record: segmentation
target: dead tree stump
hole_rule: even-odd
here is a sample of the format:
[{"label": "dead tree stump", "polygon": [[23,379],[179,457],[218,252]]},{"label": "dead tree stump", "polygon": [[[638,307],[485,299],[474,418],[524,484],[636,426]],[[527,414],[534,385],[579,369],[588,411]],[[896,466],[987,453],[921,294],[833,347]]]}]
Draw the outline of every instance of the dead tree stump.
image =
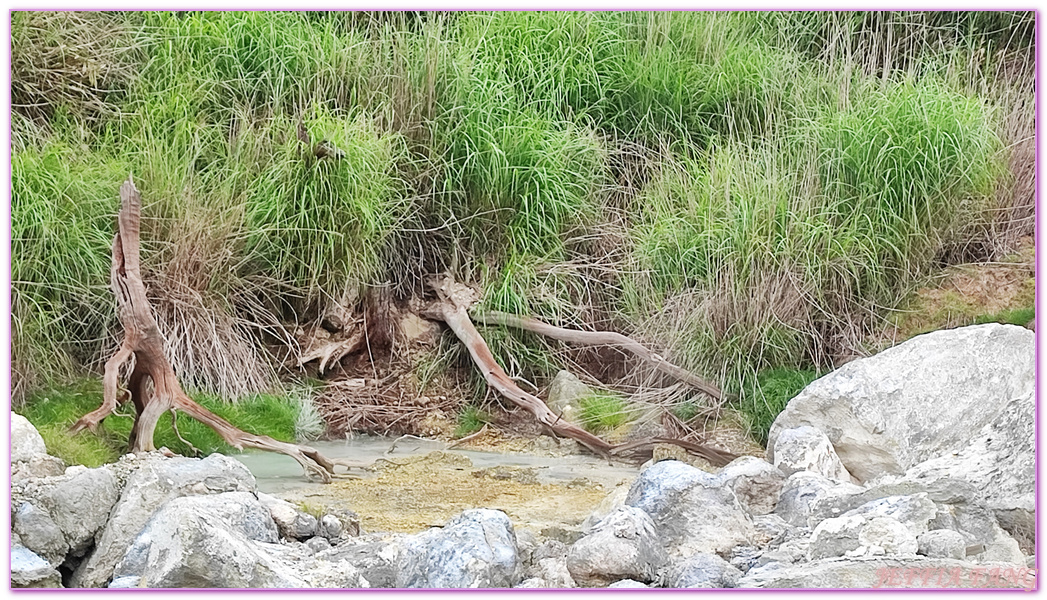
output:
[{"label": "dead tree stump", "polygon": [[[75,433],[86,428],[94,432],[98,426],[116,407],[130,399],[134,404],[136,415],[129,442],[131,452],[154,451],[154,432],[158,421],[165,412],[173,409],[182,411],[216,431],[227,444],[239,450],[247,447],[282,453],[293,458],[311,475],[330,483],[336,466],[357,467],[364,464],[343,460],[329,459],[311,447],[288,443],[243,431],[195,402],[184,393],[173,369],[163,352],[163,340],[147,298],[145,286],[141,276],[140,245],[141,197],[130,176],[119,189],[122,203],[112,252],[111,285],[116,297],[119,319],[124,329],[124,337],[121,347],[105,364],[103,402],[99,408],[79,419],[70,429]],[[124,390],[120,388],[119,376],[121,367],[133,358],[133,365]]]}]

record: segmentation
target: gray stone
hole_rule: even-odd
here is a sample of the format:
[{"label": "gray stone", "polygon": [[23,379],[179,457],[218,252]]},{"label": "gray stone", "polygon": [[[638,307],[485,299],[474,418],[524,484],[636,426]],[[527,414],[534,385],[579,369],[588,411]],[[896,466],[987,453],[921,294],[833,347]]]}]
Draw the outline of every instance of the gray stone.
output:
[{"label": "gray stone", "polygon": [[928,523],[937,515],[937,507],[924,493],[907,496],[891,496],[871,501],[847,512],[843,516],[859,515],[866,518],[883,517],[890,517],[906,525],[914,535],[918,535],[928,530]]},{"label": "gray stone", "polygon": [[281,536],[288,539],[295,539],[300,540],[313,537],[317,534],[318,527],[317,518],[301,510],[291,503],[266,494],[257,494],[258,499],[269,511],[280,532]]},{"label": "gray stone", "polygon": [[114,571],[114,578],[139,577],[139,587],[160,588],[212,587],[218,588],[263,587],[305,587],[308,583],[285,565],[268,554],[265,548],[278,542],[278,532],[268,510],[258,502],[253,494],[244,492],[231,492],[209,496],[181,497],[170,500],[152,516],[131,545]]},{"label": "gray stone", "polygon": [[127,576],[113,579],[107,587],[110,589],[129,589],[138,588],[141,581],[141,578],[137,576]]},{"label": "gray stone", "polygon": [[737,545],[751,545],[755,532],[752,521],[740,504],[732,489],[715,476],[678,461],[667,460],[654,464],[642,472],[634,482],[626,499],[626,504],[643,510],[650,515],[663,544],[674,556],[685,556],[699,551],[726,554]]},{"label": "gray stone", "polygon": [[[40,479],[27,479],[12,484],[12,505],[20,508],[14,514],[13,530],[22,537],[24,545],[56,565],[63,561],[66,553],[81,555],[93,544],[96,536],[108,521],[111,510],[119,497],[118,481],[107,467],[92,469],[69,469],[65,475]],[[55,527],[60,532],[63,542],[56,542]]]},{"label": "gray stone", "polygon": [[503,512],[489,509],[470,509],[453,518],[442,528],[435,528],[404,539],[395,587],[416,588],[478,588],[511,587],[516,581],[519,564],[513,527],[509,519]]},{"label": "gray stone", "polygon": [[13,512],[12,519],[12,532],[18,536],[21,544],[34,553],[47,560],[52,566],[58,566],[63,562],[69,550],[69,546],[64,535],[59,527],[54,522],[49,513],[28,502],[21,502]]},{"label": "gray stone", "polygon": [[973,495],[966,500],[1006,514],[1008,523],[1015,530],[1030,531],[1034,521],[1034,348],[1035,334],[1023,327],[991,324],[939,331],[921,335],[870,358],[856,360],[807,386],[778,416],[769,433],[769,448],[774,448],[781,432],[808,424],[826,433],[847,470],[860,482],[868,482],[885,475],[896,475],[933,487],[948,479],[968,483]]},{"label": "gray stone", "polygon": [[732,588],[743,575],[742,571],[736,568],[718,556],[706,553],[696,553],[685,559],[673,562],[660,576],[660,583],[661,587],[680,588]]},{"label": "gray stone", "polygon": [[738,546],[732,550],[731,557],[729,563],[743,573],[754,567],[764,552],[757,547],[753,546]]},{"label": "gray stone", "polygon": [[[859,486],[846,483],[838,484],[819,474],[806,471],[800,471],[790,476],[784,483],[774,512],[791,525],[799,527],[813,526],[822,520],[824,516],[812,519],[817,513],[817,507],[828,499],[841,496],[849,497],[861,491]],[[847,510],[853,507],[848,505]]]},{"label": "gray stone", "polygon": [[11,588],[61,588],[61,578],[59,573],[49,562],[23,546],[11,546]]},{"label": "gray stone", "polygon": [[593,390],[568,371],[560,370],[549,385],[546,404],[549,408],[563,419],[576,424],[579,422],[580,412],[580,400],[593,396]]},{"label": "gray stone", "polygon": [[567,560],[566,555],[562,556],[543,558],[538,560],[531,570],[532,576],[539,579],[544,583],[542,587],[566,589],[578,587],[577,586],[567,566]]},{"label": "gray stone", "polygon": [[50,514],[65,536],[72,553],[79,554],[93,544],[96,536],[109,520],[111,508],[116,504],[119,494],[116,478],[105,468],[86,470],[76,474],[54,479],[58,482],[51,488],[46,500]]},{"label": "gray stone", "polygon": [[774,548],[785,542],[795,538],[809,536],[810,529],[793,526],[776,514],[768,515],[760,515],[753,517],[754,531],[754,541],[757,547],[764,548]]},{"label": "gray stone", "polygon": [[513,589],[536,589],[549,587],[543,579],[536,577],[528,578],[513,586]]},{"label": "gray stone", "polygon": [[757,559],[755,564],[749,570],[772,563],[792,564],[806,560],[809,545],[803,545],[792,543],[786,543],[775,549],[763,552]]},{"label": "gray stone", "polygon": [[844,516],[824,520],[815,528],[810,540],[808,555],[810,560],[843,556],[854,557],[892,555],[915,555],[918,547],[916,536],[907,526],[894,518],[868,514],[849,514]]},{"label": "gray stone", "polygon": [[741,506],[751,515],[765,515],[773,512],[777,504],[780,493],[786,477],[779,469],[763,460],[750,456],[742,456],[727,465],[717,475],[722,484],[731,487]]},{"label": "gray stone", "polygon": [[54,477],[63,475],[66,468],[65,462],[56,457],[45,454],[36,454],[27,461],[14,463],[12,465],[11,481],[14,482],[32,478]]},{"label": "gray stone", "polygon": [[326,514],[320,519],[319,530],[319,535],[330,540],[336,540],[341,536],[343,529],[341,521],[333,515]]},{"label": "gray stone", "polygon": [[963,535],[958,532],[946,529],[925,532],[918,537],[918,553],[931,558],[946,558],[962,560],[966,557],[967,542]]},{"label": "gray stone", "polygon": [[25,462],[37,455],[48,453],[44,441],[34,426],[22,415],[11,412],[11,463]]},{"label": "gray stone", "polygon": [[790,565],[775,563],[752,569],[736,583],[739,588],[969,588],[986,587],[986,582],[996,568],[997,587],[1030,589],[1035,586],[1035,578],[1030,572],[1023,573],[1012,564],[979,564],[949,559],[921,557],[867,557],[863,558],[828,558],[813,562]]},{"label": "gray stone", "polygon": [[73,574],[72,581],[74,587],[102,587],[109,581],[116,566],[155,511],[170,500],[178,497],[236,491],[254,492],[255,479],[243,464],[220,454],[213,454],[204,459],[193,459],[180,457],[166,458],[153,454],[144,459],[129,457],[126,463],[134,466],[129,474],[119,500],[112,509],[108,522],[97,538],[95,549]]},{"label": "gray stone", "polygon": [[322,552],[328,550],[332,547],[331,543],[324,537],[317,536],[307,540],[304,542],[307,547],[315,553]]},{"label": "gray stone", "polygon": [[566,563],[571,576],[578,585],[587,587],[604,586],[619,580],[627,578],[648,582],[654,579],[658,569],[666,562],[666,556],[658,538],[653,521],[646,512],[637,508],[626,506],[614,511],[598,523],[590,533],[572,545],[567,554]]},{"label": "gray stone", "polygon": [[319,552],[315,555],[317,561],[336,564],[341,563],[351,564],[360,572],[365,574],[371,588],[388,588],[397,587],[397,576],[400,570],[400,561],[402,542],[408,537],[401,534],[385,535],[376,534],[358,538],[350,538],[342,543],[327,550]]},{"label": "gray stone", "polygon": [[772,453],[769,449],[769,456],[773,456],[773,463],[786,477],[800,471],[808,471],[817,473],[833,481],[851,483],[852,478],[841,461],[828,437],[821,430],[808,426],[782,430],[777,436]]}]

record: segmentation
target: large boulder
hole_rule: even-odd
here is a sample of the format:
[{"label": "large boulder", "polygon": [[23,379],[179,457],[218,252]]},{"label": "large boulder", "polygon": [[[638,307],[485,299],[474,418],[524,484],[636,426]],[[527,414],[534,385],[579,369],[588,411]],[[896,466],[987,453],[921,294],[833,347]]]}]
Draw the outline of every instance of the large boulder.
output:
[{"label": "large boulder", "polygon": [[48,455],[43,439],[33,425],[22,416],[12,412],[11,417],[11,482],[17,482],[25,479],[58,476],[63,475],[66,465],[62,460],[56,457]]},{"label": "large boulder", "polygon": [[113,571],[154,513],[170,500],[184,496],[215,494],[234,491],[255,492],[255,479],[242,463],[220,454],[213,454],[202,460],[179,457],[167,458],[152,454],[144,458],[130,460],[135,468],[130,472],[119,499],[109,514],[108,522],[97,538],[94,551],[82,562],[72,576],[73,587],[104,587],[113,575]]},{"label": "large boulder", "polygon": [[652,581],[660,567],[666,562],[666,556],[650,516],[638,508],[623,506],[608,515],[593,528],[592,532],[572,545],[567,555],[566,564],[572,578],[578,585],[588,587],[605,586],[622,579],[631,579],[644,582]]},{"label": "large boulder", "polygon": [[769,459],[774,462],[777,439],[784,431],[808,425],[825,432],[844,466],[859,482],[868,482],[890,474],[934,488],[965,483],[974,495],[966,499],[994,510],[999,520],[1010,530],[1032,530],[1034,502],[1035,334],[1023,327],[989,324],[923,334],[877,355],[852,362],[807,386],[776,419],[769,433]]},{"label": "large boulder", "polygon": [[403,540],[396,587],[413,588],[481,588],[512,587],[517,581],[519,562],[513,526],[508,517],[501,511],[486,509],[470,509],[453,518],[442,528],[434,528]]},{"label": "large boulder", "polygon": [[242,492],[231,492],[216,495],[174,498],[155,512],[127,550],[113,574],[116,580],[136,579],[136,587],[163,588],[305,587],[306,583],[285,565],[271,557],[257,542],[271,545],[278,541],[278,530],[267,509],[259,503],[253,494]]},{"label": "large boulder", "polygon": [[[1019,498],[1032,493],[1031,463],[1024,458],[1032,449],[1032,393],[1035,383],[1034,334],[1023,327],[991,324],[922,334],[872,357],[855,360],[807,386],[776,418],[766,442],[774,463],[774,447],[783,430],[809,425],[825,432],[847,470],[862,483],[887,473],[902,474],[917,464],[979,445],[984,459],[970,475],[979,481],[995,481],[989,474],[1006,475],[994,489],[982,488],[986,496]],[[1009,430],[1006,426],[1025,424]]]},{"label": "large boulder", "polygon": [[685,556],[698,552],[710,552],[727,555],[737,545],[751,545],[755,530],[750,516],[740,504],[733,490],[719,477],[678,461],[668,460],[656,463],[643,471],[634,482],[626,499],[626,504],[640,509],[649,514],[663,543],[672,555]]}]

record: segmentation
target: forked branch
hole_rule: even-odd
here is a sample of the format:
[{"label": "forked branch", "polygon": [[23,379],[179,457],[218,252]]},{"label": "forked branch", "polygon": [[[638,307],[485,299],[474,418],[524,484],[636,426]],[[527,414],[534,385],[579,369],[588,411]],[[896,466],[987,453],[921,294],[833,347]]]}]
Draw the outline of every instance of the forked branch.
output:
[{"label": "forked branch", "polygon": [[[120,188],[122,205],[118,218],[118,231],[113,244],[111,272],[111,285],[117,300],[118,315],[124,330],[124,339],[120,348],[105,364],[103,402],[99,408],[78,420],[72,427],[73,432],[89,429],[93,431],[118,405],[130,400],[134,403],[136,414],[129,442],[131,452],[155,450],[153,439],[156,424],[163,414],[172,409],[180,410],[215,430],[227,444],[237,449],[251,448],[282,453],[292,457],[310,474],[330,483],[336,466],[355,467],[364,465],[350,461],[329,459],[313,448],[279,441],[267,436],[251,434],[236,427],[192,400],[182,389],[173,368],[163,352],[163,340],[148,300],[140,269],[140,238],[141,198],[130,177]],[[133,366],[124,391],[119,388],[120,368],[133,358]],[[151,390],[145,385],[148,379],[153,383]]]}]

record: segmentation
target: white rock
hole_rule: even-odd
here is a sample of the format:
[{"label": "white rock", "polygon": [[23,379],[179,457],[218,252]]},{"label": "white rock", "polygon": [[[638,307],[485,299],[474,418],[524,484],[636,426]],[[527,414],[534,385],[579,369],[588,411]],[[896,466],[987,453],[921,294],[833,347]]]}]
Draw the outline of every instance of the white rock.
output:
[{"label": "white rock", "polygon": [[435,528],[404,539],[396,581],[396,587],[417,588],[474,588],[511,587],[517,582],[519,563],[513,526],[504,512],[487,509],[470,509],[453,518],[442,528]]},{"label": "white rock", "polygon": [[803,426],[779,431],[773,447],[773,452],[769,451],[769,455],[773,457],[773,463],[786,477],[801,471],[808,471],[820,474],[833,481],[852,483],[853,479],[844,466],[829,439],[822,431],[810,426]]},{"label": "white rock", "polygon": [[567,555],[566,564],[572,578],[578,585],[587,587],[604,586],[619,580],[628,578],[646,582],[652,581],[660,568],[667,560],[651,518],[647,513],[634,507],[624,506],[611,513],[597,524],[590,533],[571,546]]},{"label": "white rock", "polygon": [[786,475],[782,471],[765,461],[751,456],[742,456],[725,466],[717,475],[720,482],[733,490],[741,506],[751,515],[765,515],[774,512]]},{"label": "white rock", "polygon": [[963,535],[958,532],[946,529],[926,531],[918,537],[918,553],[932,558],[948,558],[960,560],[965,559],[967,543]]},{"label": "white rock", "polygon": [[685,556],[698,552],[728,553],[737,545],[752,545],[755,533],[752,520],[740,504],[732,489],[716,476],[678,461],[666,460],[654,464],[642,472],[634,482],[627,497],[627,505],[639,508],[651,516],[661,540],[671,555]]},{"label": "white rock", "polygon": [[769,448],[774,448],[781,432],[807,424],[826,433],[845,467],[861,483],[887,475],[895,475],[931,488],[970,489],[967,501],[991,508],[1005,527],[1020,536],[1034,528],[1035,404],[1034,333],[1024,328],[1010,325],[989,324],[923,334],[870,358],[854,361],[807,386],[778,417],[769,432]]},{"label": "white rock", "polygon": [[861,529],[858,536],[859,548],[855,551],[847,555],[852,556],[913,556],[917,555],[918,545],[917,538],[907,526],[893,518],[885,517],[872,517]]},{"label": "white rock", "polygon": [[179,458],[164,458],[154,453],[144,457],[126,456],[114,468],[132,470],[117,502],[109,514],[109,518],[96,540],[95,549],[79,566],[72,576],[73,587],[102,587],[111,579],[114,569],[155,511],[172,499],[184,496],[239,491],[255,492],[255,479],[242,463],[220,454],[213,454],[204,459]]},{"label": "white rock", "polygon": [[269,556],[265,549],[278,541],[278,532],[268,510],[257,501],[253,494],[242,492],[232,492],[210,496],[180,497],[167,502],[152,516],[131,545],[114,571],[115,579],[138,577],[140,587],[162,588],[179,587],[203,587],[226,588],[251,587],[304,587],[308,584],[281,561]]},{"label": "white rock", "polygon": [[11,463],[28,461],[35,456],[41,454],[46,454],[47,450],[44,441],[34,426],[22,415],[11,412]]}]

